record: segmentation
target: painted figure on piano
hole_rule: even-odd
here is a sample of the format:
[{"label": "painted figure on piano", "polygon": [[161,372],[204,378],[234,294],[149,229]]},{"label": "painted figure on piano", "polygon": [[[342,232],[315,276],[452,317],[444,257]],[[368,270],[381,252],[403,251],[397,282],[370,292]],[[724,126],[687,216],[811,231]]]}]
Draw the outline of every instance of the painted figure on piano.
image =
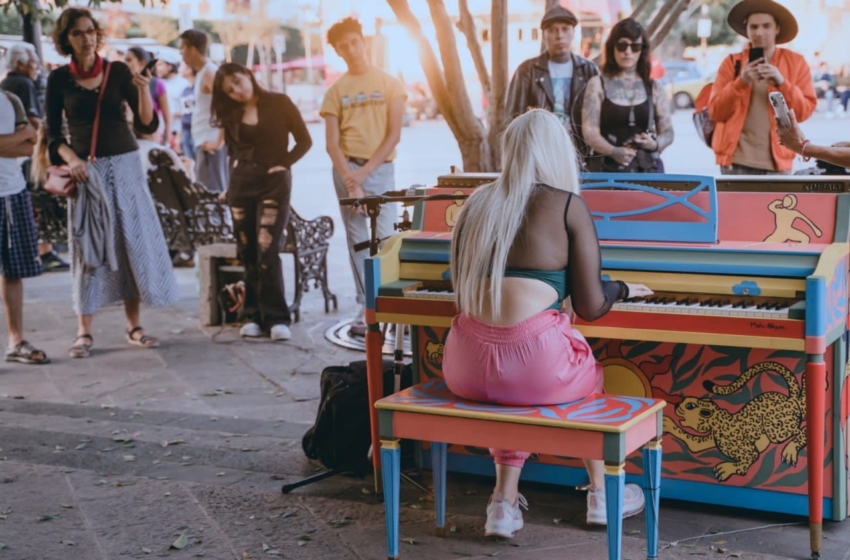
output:
[{"label": "painted figure on piano", "polygon": [[791,370],[783,365],[775,362],[762,362],[750,367],[730,385],[719,385],[709,381],[704,382],[705,388],[716,395],[729,395],[739,390],[753,378],[765,371],[775,371],[784,378],[788,386],[788,395],[771,391],[759,394],[734,413],[723,409],[711,399],[687,397],[679,404],[675,411],[681,425],[700,435],[695,435],[684,430],[669,416],[664,417],[664,431],[683,441],[691,452],[696,453],[715,448],[732,460],[718,463],[714,468],[715,477],[722,482],[734,475],[745,476],[761,454],[765,452],[770,444],[786,443],[781,453],[782,461],[792,466],[796,465],[799,452],[806,444],[806,434],[802,424],[805,414],[804,390]]},{"label": "painted figure on piano", "polygon": [[807,233],[794,227],[794,222],[799,219],[809,226],[818,238],[822,237],[823,233],[812,220],[796,209],[797,203],[797,197],[792,194],[786,194],[783,199],[772,201],[767,208],[774,214],[776,227],[773,233],[766,238],[764,242],[777,243],[795,242],[800,243],[810,243],[810,237]]},{"label": "painted figure on piano", "polygon": [[[447,207],[445,213],[445,221],[450,231],[453,231],[464,203],[464,199],[454,199]],[[462,191],[457,191],[453,194],[461,195],[466,194]]]},{"label": "painted figure on piano", "polygon": [[[579,192],[578,159],[571,138],[555,115],[537,108],[517,117],[504,132],[502,172],[492,184],[480,186],[465,203],[454,228],[450,257],[451,277],[457,311],[446,339],[441,367],[446,385],[456,395],[470,400],[521,406],[567,403],[603,391],[603,372],[584,337],[573,326],[569,315],[560,311],[561,303],[571,294],[573,311],[584,320],[593,321],[605,315],[616,301],[653,294],[645,285],[602,280],[599,243],[593,219]],[[488,505],[485,534],[509,538],[524,525],[519,507],[527,504],[517,490],[522,467],[530,454],[521,450],[490,449],[496,464],[496,485]],[[587,523],[606,525],[603,461],[585,461],[590,478]],[[626,517],[640,513],[644,507],[643,491],[631,483],[625,487],[623,512]],[[427,354],[435,354],[438,346],[425,347]]]}]

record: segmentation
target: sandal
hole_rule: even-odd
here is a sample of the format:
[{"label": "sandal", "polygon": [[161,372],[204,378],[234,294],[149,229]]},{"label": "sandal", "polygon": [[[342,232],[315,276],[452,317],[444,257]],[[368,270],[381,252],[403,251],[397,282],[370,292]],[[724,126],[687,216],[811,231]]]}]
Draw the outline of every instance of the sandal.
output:
[{"label": "sandal", "polygon": [[[127,332],[126,340],[129,344],[147,348],[154,348],[159,347],[160,341],[155,337],[144,334],[144,330],[142,326],[138,326]],[[133,335],[138,332],[142,332],[141,336],[137,338]]]},{"label": "sandal", "polygon": [[[91,348],[93,344],[93,337],[89,334],[82,334],[84,335],[79,335],[74,339],[73,344],[69,350],[69,356],[72,358],[88,358],[91,352]],[[89,343],[77,343],[82,339],[88,339]]]},{"label": "sandal", "polygon": [[33,364],[40,365],[50,363],[50,359],[46,355],[44,351],[35,348],[24,339],[12,348],[7,349],[5,355],[6,362],[17,362],[27,364]]}]

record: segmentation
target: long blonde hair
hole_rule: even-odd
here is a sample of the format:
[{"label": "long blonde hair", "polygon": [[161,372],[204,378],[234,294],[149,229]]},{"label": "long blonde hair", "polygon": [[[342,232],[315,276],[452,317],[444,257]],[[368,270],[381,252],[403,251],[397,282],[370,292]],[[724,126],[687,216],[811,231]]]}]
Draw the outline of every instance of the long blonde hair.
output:
[{"label": "long blonde hair", "polygon": [[50,165],[48,148],[48,144],[45,121],[44,120],[38,128],[35,147],[31,162],[30,175],[30,179],[37,185],[43,185],[47,178],[47,170]]},{"label": "long blonde hair", "polygon": [[535,185],[541,183],[563,191],[578,193],[580,188],[576,153],[573,142],[560,120],[548,111],[537,109],[527,112],[514,119],[505,131],[502,142],[502,172],[493,183],[478,188],[465,203],[457,221],[451,248],[451,273],[456,303],[460,312],[480,316],[485,310],[485,298],[489,298],[489,307],[494,317],[498,318],[501,311],[502,284],[508,254],[525,215],[526,208]]}]

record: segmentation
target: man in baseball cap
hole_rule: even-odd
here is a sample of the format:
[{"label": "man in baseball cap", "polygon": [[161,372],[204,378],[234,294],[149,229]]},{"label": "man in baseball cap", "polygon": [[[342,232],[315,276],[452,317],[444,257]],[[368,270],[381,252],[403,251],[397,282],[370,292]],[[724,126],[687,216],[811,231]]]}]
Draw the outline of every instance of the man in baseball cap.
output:
[{"label": "man in baseball cap", "polygon": [[723,174],[767,175],[791,173],[795,154],[779,144],[776,123],[768,96],[773,92],[781,93],[789,109],[793,109],[799,122],[804,121],[814,112],[817,102],[809,66],[801,55],[776,45],[792,41],[798,32],[797,21],[788,9],[772,0],[742,0],[729,11],[727,22],[732,29],[750,41],[743,51],[724,58],[713,86],[708,108],[709,114],[716,124],[711,145]]},{"label": "man in baseball cap", "polygon": [[581,107],[585,86],[591,77],[598,75],[599,70],[593,62],[572,52],[572,47],[578,18],[568,9],[558,5],[546,11],[541,21],[546,52],[537,57],[529,59],[520,64],[515,72],[508,91],[507,106],[508,115],[513,118],[531,108],[543,108],[557,115],[571,134],[579,154],[585,155],[586,151],[581,132]]}]

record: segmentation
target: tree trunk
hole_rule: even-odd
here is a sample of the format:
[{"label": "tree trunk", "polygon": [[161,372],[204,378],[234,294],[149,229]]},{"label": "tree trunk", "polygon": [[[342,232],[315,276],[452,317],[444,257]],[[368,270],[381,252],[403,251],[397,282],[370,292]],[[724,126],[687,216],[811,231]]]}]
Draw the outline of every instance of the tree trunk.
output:
[{"label": "tree trunk", "polygon": [[648,25],[646,26],[646,30],[649,37],[653,37],[657,31],[673,10],[680,0],[665,0],[663,5],[659,9]]},{"label": "tree trunk", "polygon": [[670,15],[651,38],[650,42],[652,50],[653,49],[659,46],[669,34],[675,24],[684,11],[686,10],[691,0],[679,0],[679,2],[672,11]]},{"label": "tree trunk", "polygon": [[457,25],[459,30],[463,33],[466,38],[468,48],[471,54],[484,95],[489,99],[491,91],[491,85],[490,78],[483,55],[480,44],[477,37],[477,32],[474,21],[468,7],[468,0],[459,0],[459,11],[460,17]]},{"label": "tree trunk", "polygon": [[508,84],[508,52],[507,29],[508,17],[507,0],[492,0],[491,7],[492,89],[489,99],[488,116],[488,143],[490,147],[492,169],[496,170],[500,169],[500,136],[506,125],[505,110],[505,100]]},{"label": "tree trunk", "polygon": [[[453,115],[457,123],[460,136],[456,135],[461,149],[465,171],[472,172],[489,171],[491,167],[490,147],[486,140],[484,127],[475,116],[466,86],[455,39],[453,25],[442,0],[428,0],[429,7],[440,51],[447,92],[451,102]],[[472,153],[464,153],[464,147],[473,143],[480,144]]]},{"label": "tree trunk", "polygon": [[629,17],[633,19],[638,19],[642,13],[647,7],[650,1],[651,0],[641,0],[637,7],[635,7],[633,11]]}]

